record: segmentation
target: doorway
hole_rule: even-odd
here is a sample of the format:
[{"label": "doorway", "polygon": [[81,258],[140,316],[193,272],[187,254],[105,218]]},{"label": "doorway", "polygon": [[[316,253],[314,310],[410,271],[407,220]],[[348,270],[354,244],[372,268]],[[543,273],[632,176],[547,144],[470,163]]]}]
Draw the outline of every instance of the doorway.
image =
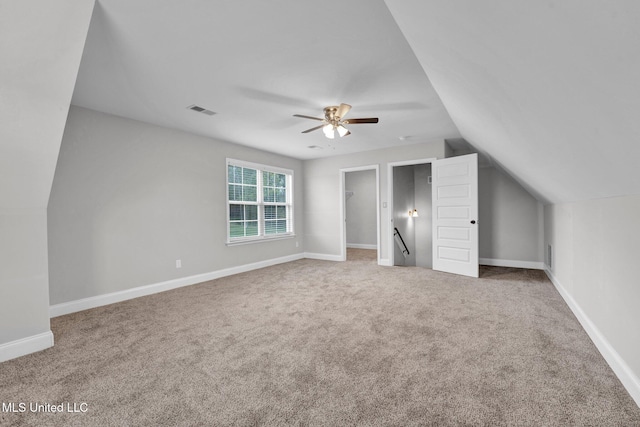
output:
[{"label": "doorway", "polygon": [[393,176],[393,210],[394,242],[393,265],[400,266],[417,266],[427,268],[432,268],[432,220],[431,162],[418,164],[394,166],[392,170]]},{"label": "doorway", "polygon": [[380,225],[379,206],[379,165],[371,165],[355,168],[341,169],[342,219],[342,261],[347,260],[347,253],[363,252],[359,256],[373,256],[379,262]]},{"label": "doorway", "polygon": [[[477,226],[478,206],[478,155],[473,153],[442,159],[429,159],[388,163],[388,185],[390,212],[390,221],[388,247],[390,265],[418,265],[410,257],[412,243],[415,251],[415,227],[418,219],[422,216],[416,206],[415,168],[407,168],[406,176],[402,176],[403,170],[398,168],[423,164],[431,164],[431,207],[430,212],[431,228],[431,267],[435,270],[474,277],[478,277],[478,230]],[[398,230],[402,233],[403,224],[409,241],[409,246],[396,238]],[[404,198],[395,196],[395,191],[409,193]],[[403,260],[399,262],[395,245],[398,245]],[[402,187],[394,185],[394,177],[401,183]],[[412,215],[416,210],[419,216]]]}]

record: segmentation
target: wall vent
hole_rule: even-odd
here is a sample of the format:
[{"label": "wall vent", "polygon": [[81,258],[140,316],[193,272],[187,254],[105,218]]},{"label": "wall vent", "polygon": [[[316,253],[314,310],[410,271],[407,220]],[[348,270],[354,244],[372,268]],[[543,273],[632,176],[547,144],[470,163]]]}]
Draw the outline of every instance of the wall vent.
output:
[{"label": "wall vent", "polygon": [[202,107],[194,104],[187,107],[187,108],[196,112],[197,112],[211,116],[215,115],[216,113],[212,111]]}]

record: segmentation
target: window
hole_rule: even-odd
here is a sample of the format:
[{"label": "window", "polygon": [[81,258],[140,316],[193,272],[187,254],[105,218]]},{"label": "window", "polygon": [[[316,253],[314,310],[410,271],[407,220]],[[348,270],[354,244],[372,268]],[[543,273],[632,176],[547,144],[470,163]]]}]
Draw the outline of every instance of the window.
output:
[{"label": "window", "polygon": [[279,168],[231,159],[227,159],[228,217],[228,243],[238,243],[293,235],[293,171]]}]

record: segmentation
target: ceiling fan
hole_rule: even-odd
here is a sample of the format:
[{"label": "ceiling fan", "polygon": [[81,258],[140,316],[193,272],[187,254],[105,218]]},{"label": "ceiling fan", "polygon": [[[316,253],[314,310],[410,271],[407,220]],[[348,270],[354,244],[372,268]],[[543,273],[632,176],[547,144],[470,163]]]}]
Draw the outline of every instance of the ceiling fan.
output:
[{"label": "ceiling fan", "polygon": [[349,112],[352,107],[347,104],[341,103],[340,106],[331,106],[324,108],[324,118],[295,114],[292,116],[303,118],[322,121],[321,125],[306,130],[301,133],[308,133],[322,128],[324,133],[327,138],[334,139],[336,130],[341,137],[350,135],[350,131],[344,126],[351,124],[378,123],[378,118],[364,118],[344,119],[344,116]]}]

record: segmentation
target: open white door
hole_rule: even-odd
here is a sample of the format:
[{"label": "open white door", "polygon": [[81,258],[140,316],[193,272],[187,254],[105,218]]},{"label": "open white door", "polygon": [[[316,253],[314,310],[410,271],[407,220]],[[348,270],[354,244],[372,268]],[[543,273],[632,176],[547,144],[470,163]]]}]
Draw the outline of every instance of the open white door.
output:
[{"label": "open white door", "polygon": [[478,256],[478,167],[477,154],[467,155],[437,160],[432,163],[433,235],[433,269],[451,273],[474,277],[479,277]]}]

